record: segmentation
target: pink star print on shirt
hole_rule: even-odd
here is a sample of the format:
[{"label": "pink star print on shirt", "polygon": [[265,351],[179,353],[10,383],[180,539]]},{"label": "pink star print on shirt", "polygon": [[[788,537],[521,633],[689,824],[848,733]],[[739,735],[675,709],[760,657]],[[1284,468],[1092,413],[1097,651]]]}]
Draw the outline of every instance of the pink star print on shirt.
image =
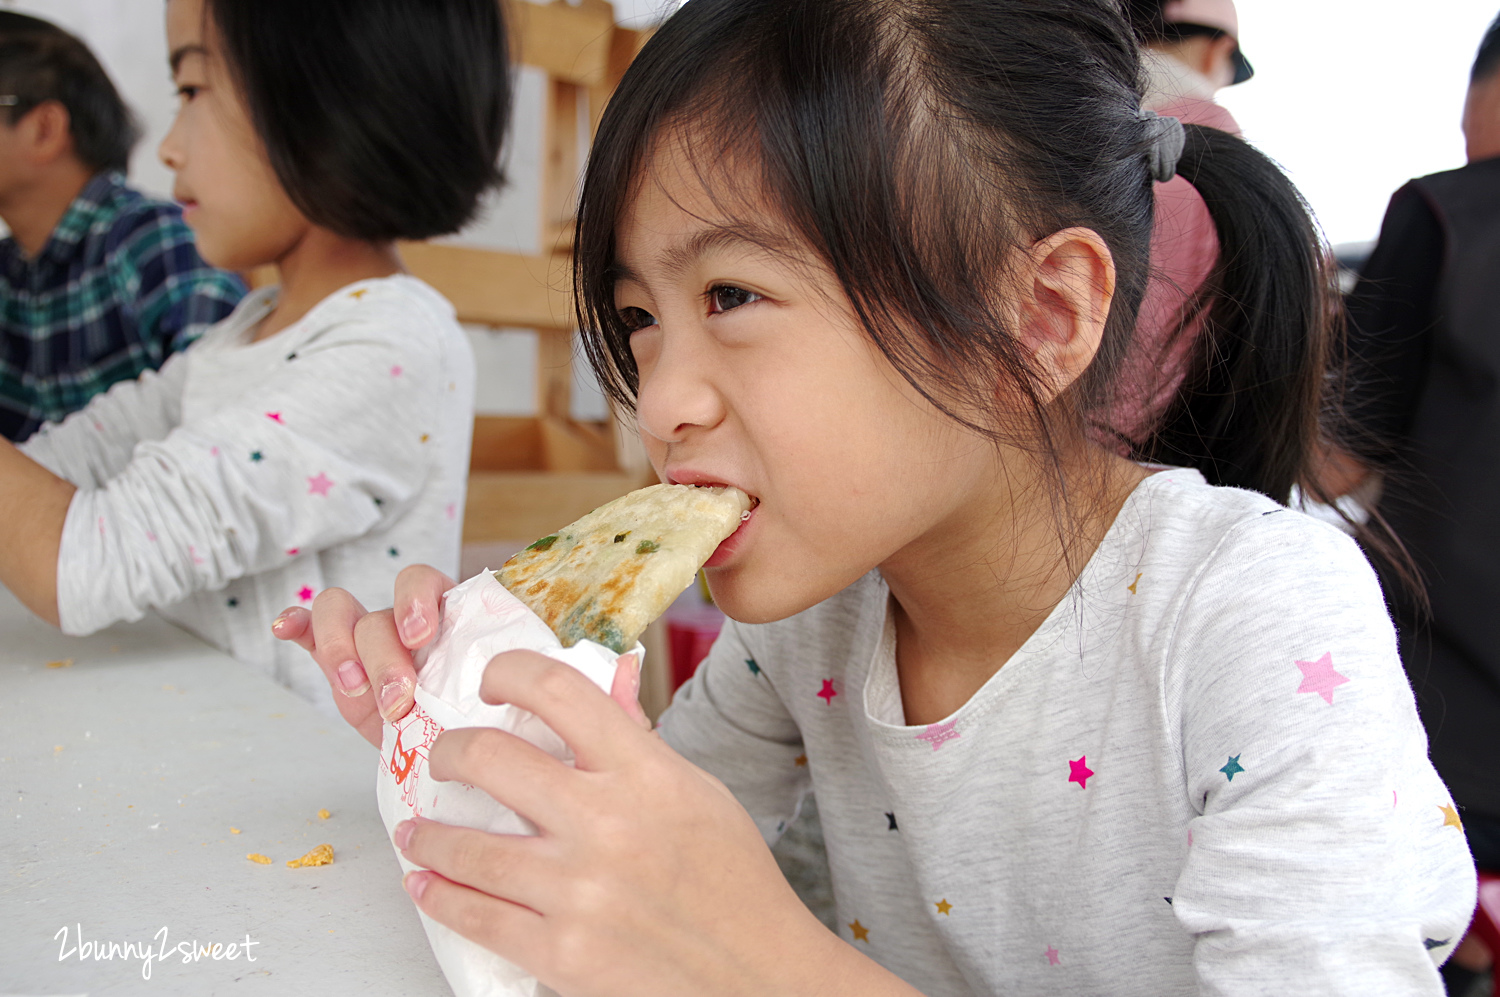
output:
[{"label": "pink star print on shirt", "polygon": [[956,720],[948,722],[930,725],[921,733],[915,735],[916,739],[930,742],[934,751],[938,750],[948,741],[962,736],[956,729]]},{"label": "pink star print on shirt", "polygon": [[300,601],[307,602],[312,600],[314,596],[314,592],[312,588],[304,585],[299,591],[299,597]]},{"label": "pink star print on shirt", "polygon": [[1299,660],[1295,662],[1303,675],[1303,680],[1296,692],[1301,693],[1317,693],[1331,706],[1333,702],[1334,689],[1351,680],[1334,670],[1331,652],[1327,652],[1315,661],[1310,662]]},{"label": "pink star print on shirt", "polygon": [[831,679],[825,679],[822,683],[822,688],[816,695],[825,700],[825,704],[831,704],[831,700],[838,694]]},{"label": "pink star print on shirt", "polygon": [[1056,966],[1060,964],[1060,953],[1054,948],[1049,945],[1045,954],[1050,966]]},{"label": "pink star print on shirt", "polygon": [[1086,789],[1087,780],[1096,774],[1086,766],[1086,755],[1075,761],[1069,760],[1070,774],[1068,781],[1078,783],[1080,787]]},{"label": "pink star print on shirt", "polygon": [[322,471],[317,476],[308,478],[309,488],[309,494],[327,497],[329,491],[334,484]]},{"label": "pink star print on shirt", "polygon": [[266,414],[268,418],[280,424],[284,424],[281,412],[267,412]]}]

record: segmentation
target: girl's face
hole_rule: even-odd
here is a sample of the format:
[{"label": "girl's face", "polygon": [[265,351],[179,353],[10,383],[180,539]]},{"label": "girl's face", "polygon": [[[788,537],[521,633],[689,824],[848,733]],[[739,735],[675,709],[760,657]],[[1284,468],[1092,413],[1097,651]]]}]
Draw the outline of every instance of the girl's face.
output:
[{"label": "girl's face", "polygon": [[184,220],[194,229],[200,254],[210,263],[226,269],[245,270],[281,259],[305,234],[310,225],[290,201],[276,177],[208,29],[203,0],[167,0],[167,34],[173,77],[179,93],[179,109],[172,127],[158,149],[161,160],[177,173],[172,196],[184,205]]},{"label": "girl's face", "polygon": [[1001,472],[999,450],[940,414],[905,381],[869,341],[833,276],[820,264],[789,259],[724,231],[729,221],[695,177],[692,164],[671,143],[663,143],[617,232],[622,276],[616,286],[616,304],[633,331],[630,346],[640,371],[638,422],[653,465],[667,483],[736,485],[760,501],[751,517],[708,563],[708,575],[717,601],[730,616],[749,623],[780,619],[821,602],[912,545],[943,542],[952,532],[972,536],[979,497],[994,494]]}]

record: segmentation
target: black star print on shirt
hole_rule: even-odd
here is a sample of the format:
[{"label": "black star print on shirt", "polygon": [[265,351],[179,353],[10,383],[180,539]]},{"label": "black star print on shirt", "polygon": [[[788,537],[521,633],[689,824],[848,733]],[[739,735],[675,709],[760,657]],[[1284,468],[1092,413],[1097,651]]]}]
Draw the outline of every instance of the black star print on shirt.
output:
[{"label": "black star print on shirt", "polygon": [[899,831],[895,815],[891,812],[886,812],[885,815],[888,821],[888,831]]}]

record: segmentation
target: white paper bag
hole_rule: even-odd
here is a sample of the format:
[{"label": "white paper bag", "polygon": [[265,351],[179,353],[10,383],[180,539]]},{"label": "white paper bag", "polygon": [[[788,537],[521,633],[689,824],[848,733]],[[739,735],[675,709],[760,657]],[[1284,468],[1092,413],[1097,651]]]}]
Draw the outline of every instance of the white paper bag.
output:
[{"label": "white paper bag", "polygon": [[[439,637],[420,656],[414,708],[397,723],[385,723],[377,793],[380,812],[389,832],[402,820],[416,816],[497,833],[535,834],[534,826],[478,788],[459,783],[434,781],[427,769],[428,749],[441,731],[461,727],[493,727],[515,734],[570,764],[574,758],[564,742],[535,715],[509,705],[493,706],[479,700],[480,679],[490,658],[506,650],[533,650],[574,666],[608,694],[619,657],[610,649],[586,640],[564,649],[549,627],[486,571],[449,590],[444,599]],[[457,997],[547,997],[553,992],[516,966],[422,914],[421,918],[439,965]],[[404,873],[419,868],[399,856]],[[633,651],[644,658],[640,644]]]}]

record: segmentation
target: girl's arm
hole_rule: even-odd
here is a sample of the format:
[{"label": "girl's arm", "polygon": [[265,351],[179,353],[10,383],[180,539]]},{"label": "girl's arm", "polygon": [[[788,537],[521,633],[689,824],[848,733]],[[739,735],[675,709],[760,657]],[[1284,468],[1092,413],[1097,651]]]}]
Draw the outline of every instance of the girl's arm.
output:
[{"label": "girl's arm", "polygon": [[23,453],[58,476],[81,488],[98,488],[127,467],[138,442],[164,439],[180,421],[182,392],[188,368],[188,358],[180,354],[170,357],[159,371],[146,371],[133,380],[119,382],[59,423],[48,423],[18,447]]},{"label": "girl's arm", "polygon": [[340,327],[288,357],[274,380],[174,429],[165,439],[139,443],[129,464],[101,488],[79,490],[71,499],[57,552],[57,616],[65,633],[88,633],[121,619],[138,619],[148,606],[173,604],[193,592],[219,588],[233,578],[257,573],[366,533],[387,515],[398,514],[426,482],[425,447],[455,444],[443,437],[457,427],[436,425],[441,374],[438,358],[404,354],[389,330]]},{"label": "girl's arm", "polygon": [[1192,821],[1171,909],[1196,940],[1195,962],[1204,990],[1228,995],[1279,992],[1294,978],[1300,991],[1319,994],[1442,993],[1435,967],[1463,935],[1475,902],[1474,868],[1452,799],[1427,759],[1426,742],[1376,578],[1353,541],[1294,512],[1280,510],[1242,524],[1229,534],[1188,592],[1169,652],[1168,706],[1180,716],[1189,800],[1202,815]]},{"label": "girl's arm", "polygon": [[406,858],[430,871],[409,874],[406,888],[426,914],[528,969],[553,988],[573,995],[843,995],[916,997],[918,992],[825,929],[792,892],[750,816],[725,786],[640,727],[618,705],[574,669],[531,652],[510,652],[491,661],[480,692],[486,702],[515,704],[538,715],[570,745],[578,761],[570,768],[503,731],[475,728],[444,732],[432,746],[429,761],[433,775],[478,786],[539,825],[538,837],[494,835],[423,820],[398,825],[394,837]]},{"label": "girl's arm", "polygon": [[[431,747],[432,772],[479,787],[539,825],[537,838],[493,835],[422,820],[397,826],[396,842],[410,860],[432,871],[409,875],[406,886],[423,912],[571,994],[856,995],[918,997],[917,991],[822,927],[790,889],[764,843],[805,790],[794,729],[768,683],[758,687],[765,701],[721,719],[722,751],[710,750],[710,705],[734,689],[707,676],[730,665],[745,668],[746,647],[732,622],[669,713],[668,741],[650,735],[631,689],[618,681],[609,698],[569,667],[526,651],[500,655],[489,664],[480,696],[489,703],[512,702],[536,713],[566,739],[579,761],[570,769],[502,731],[473,729],[445,732]],[[433,634],[441,593],[453,583],[433,569],[419,566],[404,570],[396,586],[396,610],[366,614],[347,593],[329,589],[309,612],[291,609],[278,620],[275,632],[312,652],[337,690],[339,663],[355,662],[371,677],[414,678],[410,649],[428,639],[397,633],[396,618],[427,615]],[[724,783],[683,758],[669,742],[673,734],[723,759],[741,755],[741,791],[761,800],[763,813],[753,817]],[[381,724],[369,689],[352,698],[335,697],[345,718],[378,747]],[[758,742],[773,758],[755,790],[747,773]]]},{"label": "girl's arm", "polygon": [[57,590],[57,555],[67,511],[75,490],[74,486],[27,457],[8,442],[0,439],[0,508],[8,511],[0,520],[0,581],[24,604],[41,618],[55,625],[58,621]]},{"label": "girl's arm", "polygon": [[179,415],[182,382],[187,368],[182,358],[174,356],[160,372],[147,371],[137,379],[119,383],[62,422],[45,425],[19,448],[0,440],[0,507],[9,511],[0,521],[0,581],[38,616],[57,626],[59,620],[57,597],[58,555],[68,511],[77,488],[95,488],[127,465],[137,442],[165,437]]}]

